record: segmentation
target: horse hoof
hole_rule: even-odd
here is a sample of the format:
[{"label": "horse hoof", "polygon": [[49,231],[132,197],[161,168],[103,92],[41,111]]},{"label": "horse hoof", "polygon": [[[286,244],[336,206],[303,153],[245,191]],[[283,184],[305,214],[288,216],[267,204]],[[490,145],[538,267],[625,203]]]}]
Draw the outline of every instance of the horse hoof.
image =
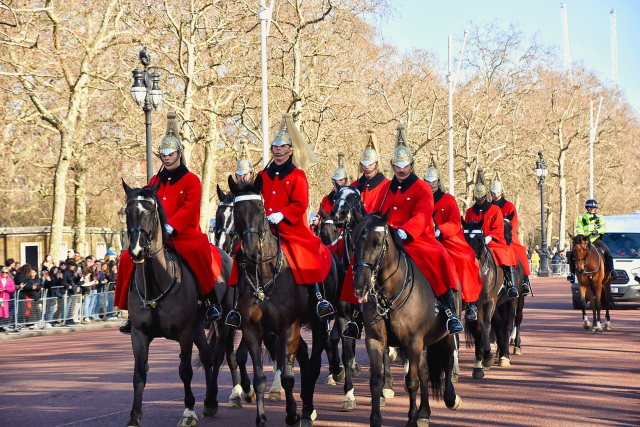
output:
[{"label": "horse hoof", "polygon": [[480,379],[484,377],[484,369],[480,368],[475,368],[473,369],[472,378],[476,379]]},{"label": "horse hoof", "polygon": [[462,404],[462,398],[458,395],[456,395],[456,397],[454,401],[452,406],[449,406],[449,404],[445,402],[446,406],[451,410],[455,410],[453,411],[460,409],[460,408]]},{"label": "horse hoof", "polygon": [[587,330],[591,329],[591,325],[590,322],[583,322],[583,327],[586,331]]},{"label": "horse hoof", "polygon": [[510,367],[510,360],[506,357],[501,357],[500,360],[500,367]]},{"label": "horse hoof", "polygon": [[230,397],[229,400],[228,407],[231,408],[241,408],[243,407],[242,402],[242,400],[240,396],[236,396],[234,397]]},{"label": "horse hoof", "polygon": [[272,402],[278,402],[282,400],[282,396],[280,391],[270,391],[268,400]]},{"label": "horse hoof", "polygon": [[482,364],[485,370],[490,370],[490,369],[494,364],[494,358],[492,357],[490,358],[485,360],[485,359],[482,360]]},{"label": "horse hoof", "polygon": [[452,383],[458,383],[459,381],[459,375],[457,374],[453,374],[452,373],[451,378]]},{"label": "horse hoof", "polygon": [[[209,407],[205,405],[203,411],[203,415],[201,415],[205,418],[216,418],[219,416],[218,412],[218,408],[217,406],[213,407]],[[237,407],[242,408],[242,404],[238,396],[238,401],[240,406]],[[229,406],[229,407],[233,407],[231,405],[231,400]]]},{"label": "horse hoof", "polygon": [[418,419],[417,423],[418,427],[427,427],[431,424],[430,423],[429,419],[425,418],[421,419]]},{"label": "horse hoof", "polygon": [[390,399],[394,398],[395,394],[394,390],[389,388],[383,388],[382,393],[385,399]]},{"label": "horse hoof", "polygon": [[342,402],[341,411],[343,412],[347,412],[356,409],[356,403],[355,399],[351,400],[347,400]]},{"label": "horse hoof", "polygon": [[249,394],[241,393],[243,394],[243,398],[246,403],[255,403],[256,401],[256,394],[254,389],[252,385],[251,384]]},{"label": "horse hoof", "polygon": [[197,424],[197,418],[187,417],[183,417],[177,425],[177,427],[195,427]]},{"label": "horse hoof", "polygon": [[329,374],[326,379],[325,381],[325,385],[332,386],[338,385],[338,384],[334,379],[333,375],[331,374]]},{"label": "horse hoof", "polygon": [[285,427],[300,427],[301,425],[301,420],[300,416],[296,414],[295,419],[292,424],[288,424],[286,420],[285,418]]},{"label": "horse hoof", "polygon": [[356,363],[355,366],[355,368],[353,370],[352,377],[358,377],[360,374],[362,369],[361,369],[360,365]]},{"label": "horse hoof", "polygon": [[593,329],[594,333],[597,334],[601,334],[603,333],[603,329],[601,327],[597,327]]},{"label": "horse hoof", "polygon": [[497,349],[497,345],[494,341],[493,343],[490,343],[490,350],[493,351]]},{"label": "horse hoof", "polygon": [[309,419],[304,419],[304,417],[301,421],[300,426],[303,427],[313,427],[313,420]]},{"label": "horse hoof", "polygon": [[514,349],[513,354],[516,355],[522,355],[522,351],[520,347],[514,347]]},{"label": "horse hoof", "polygon": [[613,330],[612,329],[610,323],[607,322],[605,325],[604,330],[609,331]]},{"label": "horse hoof", "polygon": [[339,374],[337,375],[332,375],[333,378],[336,383],[336,384],[343,381],[345,377],[345,371],[342,367],[341,370]]}]

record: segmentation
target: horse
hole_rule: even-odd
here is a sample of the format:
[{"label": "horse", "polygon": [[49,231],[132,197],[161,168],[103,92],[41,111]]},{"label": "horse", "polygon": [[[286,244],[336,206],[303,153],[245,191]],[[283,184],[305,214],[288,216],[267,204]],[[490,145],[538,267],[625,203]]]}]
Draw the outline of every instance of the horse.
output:
[{"label": "horse", "polygon": [[[604,305],[606,312],[606,317],[605,330],[611,330],[609,308],[609,304],[611,300],[610,286],[611,282],[611,278],[606,269],[604,260],[602,255],[595,245],[591,243],[590,236],[580,235],[575,236],[569,235],[572,239],[572,256],[575,263],[575,270],[579,285],[582,298],[582,307],[583,325],[584,329],[590,329],[599,334],[603,332],[601,324],[601,309]],[[586,314],[586,298],[588,298],[593,312],[593,328]]]},{"label": "horse", "polygon": [[233,194],[225,194],[217,184],[217,193],[219,200],[218,208],[216,212],[215,233],[215,238],[216,246],[230,256],[233,256],[238,240],[233,218]]},{"label": "horse", "polygon": [[[206,381],[206,395],[204,401],[203,417],[217,417],[217,385],[213,370],[214,360],[204,332],[205,307],[199,307],[197,286],[193,274],[172,247],[167,244],[169,236],[165,233],[166,215],[157,194],[159,184],[150,188],[131,188],[122,180],[126,198],[126,222],[130,242],[129,249],[135,269],[129,289],[129,315],[132,325],[131,337],[135,363],[133,380],[134,398],[128,426],[139,426],[142,413],[142,398],[147,379],[149,346],[153,339],[163,337],[180,343],[180,357],[179,374],[184,386],[184,411],[179,426],[191,426],[196,424],[197,416],[194,410],[195,400],[191,387],[193,373],[191,359],[194,342],[198,349],[200,361],[204,368]],[[219,300],[223,300],[232,265],[229,257],[221,251],[222,271],[215,288]]]},{"label": "horse", "polygon": [[[514,321],[516,303],[508,298],[504,284],[505,277],[503,270],[497,266],[494,257],[485,241],[483,226],[484,220],[478,221],[465,221],[463,218],[462,222],[465,239],[474,251],[480,265],[480,272],[483,285],[477,305],[478,313],[476,321],[465,321],[465,327],[468,345],[475,345],[475,359],[472,377],[476,379],[484,378],[484,371],[490,369],[494,363],[494,357],[491,351],[492,331],[496,336],[498,358],[502,367],[510,366],[509,341]],[[516,268],[516,287],[521,295],[522,284],[524,279],[524,269],[520,260]]]},{"label": "horse", "polygon": [[[456,393],[451,379],[454,365],[455,341],[446,328],[446,314],[441,310],[437,311],[436,296],[427,279],[404,250],[402,242],[396,231],[388,226],[389,210],[383,216],[368,214],[353,231],[354,245],[354,291],[359,300],[364,302],[363,316],[366,333],[366,347],[372,368],[370,382],[372,401],[370,426],[381,427],[380,398],[383,383],[381,367],[384,352],[388,345],[398,346],[408,361],[408,372],[405,376],[405,385],[410,397],[410,405],[407,426],[428,425],[430,414],[428,386],[430,380],[434,398],[443,397],[448,409],[456,410],[461,407],[462,400]],[[420,407],[416,408],[416,394],[419,386],[421,397]],[[456,297],[457,313],[461,304],[459,292]],[[427,356],[425,361],[422,351],[426,346]]]},{"label": "horse", "polygon": [[[277,225],[274,235],[266,216],[261,194],[263,184],[262,176],[258,175],[252,185],[239,184],[229,177],[229,188],[235,197],[234,219],[242,246],[242,255],[235,255],[239,265],[237,289],[238,293],[238,308],[243,318],[242,331],[253,363],[254,373],[254,389],[257,393],[257,410],[256,425],[262,427],[266,425],[266,415],[264,409],[264,396],[266,380],[263,370],[261,345],[265,334],[270,333],[277,335],[276,360],[282,369],[282,384],[285,390],[287,415],[285,421],[288,426],[299,425],[306,427],[313,425],[312,417],[314,412],[313,397],[316,381],[320,373],[322,352],[328,337],[327,321],[321,321],[315,314],[306,286],[297,284],[288,261],[282,249]],[[340,294],[337,270],[337,261],[335,255],[331,258],[331,268],[324,282],[325,298],[335,306]],[[300,365],[301,377],[302,419],[297,413],[297,408],[293,393],[294,379],[293,366],[296,356]],[[307,345],[300,334],[300,328],[306,325],[312,330],[312,352],[309,358]]]}]

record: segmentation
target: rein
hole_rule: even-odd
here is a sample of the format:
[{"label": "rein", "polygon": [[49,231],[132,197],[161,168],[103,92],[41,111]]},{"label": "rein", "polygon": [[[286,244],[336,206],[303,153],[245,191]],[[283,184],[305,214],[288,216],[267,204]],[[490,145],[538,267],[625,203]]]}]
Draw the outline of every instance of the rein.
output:
[{"label": "rein", "polygon": [[[602,265],[602,256],[599,256],[598,249],[593,246],[590,241],[587,244],[588,249],[587,249],[585,257],[578,259],[574,257],[575,268],[577,273],[591,275],[597,273],[601,269]],[[595,249],[598,260],[598,265],[596,269],[592,271],[584,271],[587,266],[587,262],[591,254],[591,250],[592,246]],[[583,268],[581,269],[578,268],[578,262],[583,260]]]}]

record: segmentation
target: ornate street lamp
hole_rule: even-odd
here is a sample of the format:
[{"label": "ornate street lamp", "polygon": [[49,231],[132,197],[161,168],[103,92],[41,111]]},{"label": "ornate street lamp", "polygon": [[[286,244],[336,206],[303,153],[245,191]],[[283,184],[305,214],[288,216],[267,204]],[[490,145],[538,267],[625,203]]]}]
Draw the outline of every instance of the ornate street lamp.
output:
[{"label": "ornate street lamp", "polygon": [[543,155],[541,151],[538,154],[539,158],[536,162],[536,166],[535,173],[539,180],[538,186],[540,187],[541,201],[541,240],[540,263],[539,277],[550,277],[550,274],[548,266],[548,255],[546,239],[545,226],[544,190],[544,182],[548,172],[545,159],[543,161]]},{"label": "ornate street lamp", "polygon": [[118,212],[118,217],[121,224],[121,238],[122,250],[124,250],[128,247],[128,243],[125,241],[126,237],[126,231],[125,227],[126,221],[126,216],[125,207],[123,204]]},{"label": "ornate street lamp", "polygon": [[160,109],[162,105],[162,92],[159,86],[160,76],[160,72],[149,72],[148,67],[150,64],[150,59],[144,48],[140,52],[139,56],[141,62],[144,67],[144,70],[137,68],[133,70],[133,74],[134,82],[130,92],[133,99],[142,108],[145,113],[146,137],[147,183],[154,174],[153,165],[153,158],[151,130],[151,111],[154,109]]}]

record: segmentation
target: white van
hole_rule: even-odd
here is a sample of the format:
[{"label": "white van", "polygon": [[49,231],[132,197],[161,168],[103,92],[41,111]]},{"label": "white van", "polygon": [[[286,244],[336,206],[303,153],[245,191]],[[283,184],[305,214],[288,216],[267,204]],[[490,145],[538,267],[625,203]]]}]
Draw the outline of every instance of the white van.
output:
[{"label": "white van", "polygon": [[[607,230],[604,234],[603,239],[611,251],[614,261],[614,267],[618,275],[611,285],[612,300],[616,302],[640,302],[640,276],[640,262],[640,211],[634,211],[628,215],[605,216]],[[575,309],[581,306],[579,290],[577,284],[572,284],[573,305]]]}]

